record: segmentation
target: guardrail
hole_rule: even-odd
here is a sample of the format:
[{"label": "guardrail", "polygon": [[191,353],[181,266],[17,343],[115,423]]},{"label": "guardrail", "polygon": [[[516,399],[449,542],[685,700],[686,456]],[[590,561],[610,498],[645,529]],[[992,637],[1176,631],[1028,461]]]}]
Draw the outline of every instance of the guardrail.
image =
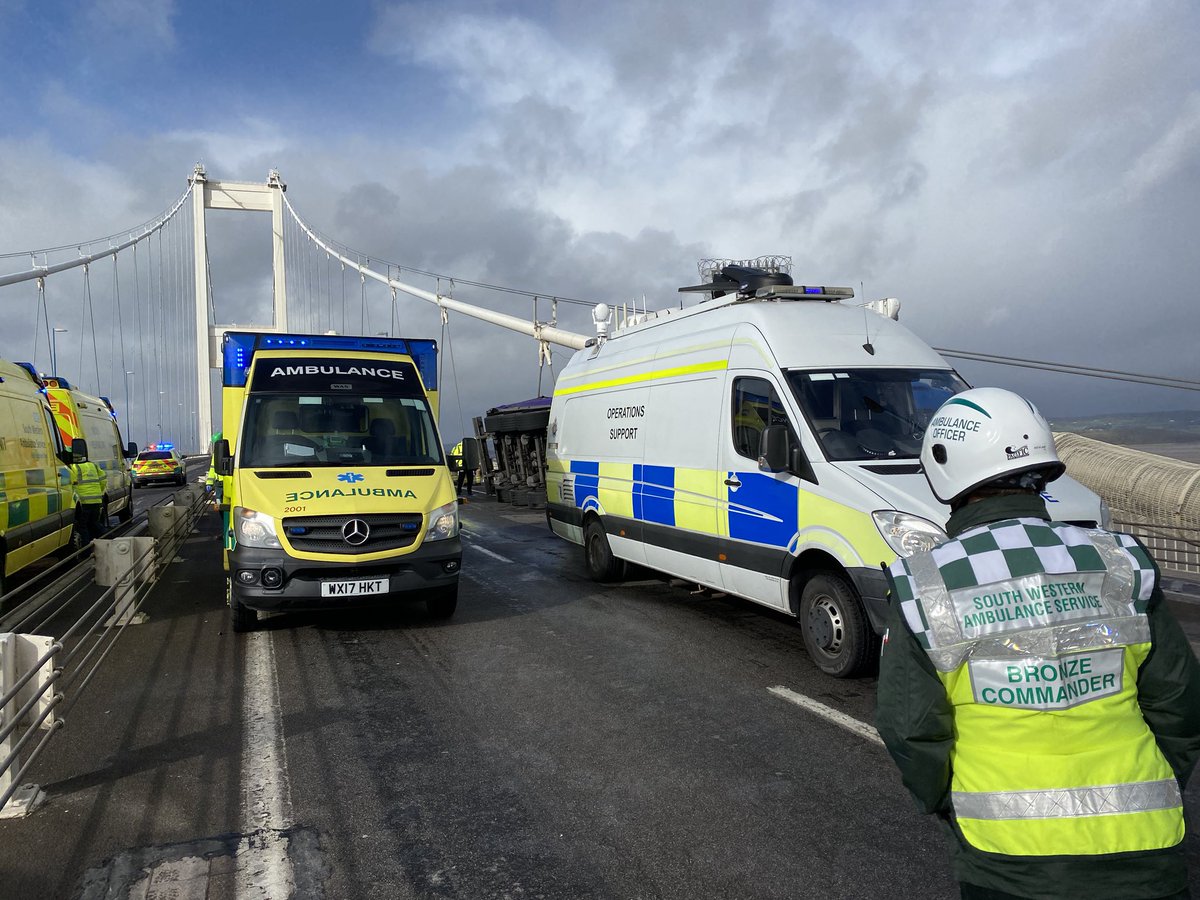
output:
[{"label": "guardrail", "polygon": [[[43,799],[40,787],[20,782],[54,735],[66,726],[65,718],[128,626],[146,620],[141,606],[206,507],[208,499],[202,486],[193,484],[173,494],[170,505],[156,504],[126,527],[115,529],[54,567],[38,580],[46,583],[31,592],[29,584],[16,592],[29,597],[0,618],[0,818],[26,815]],[[57,628],[63,632],[56,637],[37,634]],[[96,586],[105,589],[94,597]]]},{"label": "guardrail", "polygon": [[1131,534],[1139,538],[1149,550],[1161,569],[1188,574],[1200,574],[1200,528],[1161,525],[1144,521],[1119,520],[1114,521],[1114,528]]}]

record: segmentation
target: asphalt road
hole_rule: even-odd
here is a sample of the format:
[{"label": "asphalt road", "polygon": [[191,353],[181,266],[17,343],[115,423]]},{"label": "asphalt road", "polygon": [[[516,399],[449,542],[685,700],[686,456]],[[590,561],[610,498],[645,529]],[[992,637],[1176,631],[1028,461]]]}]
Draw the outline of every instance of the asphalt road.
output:
[{"label": "asphalt road", "polygon": [[[448,622],[432,622],[419,602],[390,610],[273,616],[253,635],[228,633],[221,582],[217,520],[207,516],[149,602],[150,623],[130,629],[29,778],[44,787],[47,803],[24,820],[0,820],[0,894],[7,898],[427,898],[948,898],[957,896],[937,827],[916,813],[883,749],[853,725],[873,721],[874,680],[830,680],[809,663],[794,621],[748,603],[652,579],[608,587],[587,581],[578,549],[549,535],[542,512],[503,507],[483,498],[463,506],[465,557],[458,613]],[[819,702],[853,720],[842,726],[791,701],[787,692]],[[1189,830],[1194,890],[1200,895],[1200,840]],[[1190,615],[1198,601],[1183,588],[1173,602]],[[1185,800],[1194,819],[1197,799],[1193,789]]]}]

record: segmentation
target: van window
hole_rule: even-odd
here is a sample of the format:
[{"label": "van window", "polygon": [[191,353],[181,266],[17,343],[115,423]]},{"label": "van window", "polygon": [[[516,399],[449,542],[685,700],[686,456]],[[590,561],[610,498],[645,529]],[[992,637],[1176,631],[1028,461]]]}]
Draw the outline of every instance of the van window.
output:
[{"label": "van window", "polygon": [[864,369],[859,370],[811,371],[792,370],[787,373],[788,383],[827,457],[832,460],[868,460],[882,458],[918,458],[926,426],[936,409],[951,396],[969,387],[953,370]]},{"label": "van window", "polygon": [[732,426],[734,446],[738,454],[747,458],[757,460],[760,454],[760,437],[763,429],[769,425],[788,425],[791,442],[795,442],[794,431],[778,395],[771,383],[764,379],[752,377],[735,378],[732,394]]}]

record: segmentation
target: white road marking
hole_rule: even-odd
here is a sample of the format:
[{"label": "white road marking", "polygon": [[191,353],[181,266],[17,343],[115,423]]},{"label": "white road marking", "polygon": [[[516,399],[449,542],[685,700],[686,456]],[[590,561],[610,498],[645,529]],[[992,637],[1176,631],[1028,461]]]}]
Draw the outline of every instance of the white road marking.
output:
[{"label": "white road marking", "polygon": [[874,727],[806,696],[793,691],[783,686],[768,687],[770,693],[797,705],[830,721],[842,728],[884,747],[882,740]]},{"label": "white road marking", "polygon": [[474,550],[482,553],[493,558],[506,563],[510,563],[513,561],[502,555],[497,553],[475,543],[469,543],[466,545],[470,547]]},{"label": "white road marking", "polygon": [[243,636],[246,658],[241,785],[243,794],[242,829],[247,836],[240,843],[237,854],[244,859],[251,855],[258,865],[238,866],[235,890],[236,900],[269,900],[293,895],[295,889],[293,872],[287,853],[287,841],[279,832],[291,825],[292,813],[284,737],[281,720],[279,692],[272,637],[268,631]]}]

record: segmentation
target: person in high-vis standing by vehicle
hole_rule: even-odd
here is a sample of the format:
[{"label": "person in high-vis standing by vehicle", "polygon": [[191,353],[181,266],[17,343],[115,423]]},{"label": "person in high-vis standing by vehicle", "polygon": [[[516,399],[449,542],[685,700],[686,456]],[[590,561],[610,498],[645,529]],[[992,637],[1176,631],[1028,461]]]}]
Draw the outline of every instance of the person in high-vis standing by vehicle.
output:
[{"label": "person in high-vis standing by vehicle", "polygon": [[949,837],[953,867],[964,898],[1049,900],[1188,897],[1181,792],[1200,754],[1200,667],[1186,638],[1164,604],[1157,567],[1143,546],[1132,536],[1051,521],[1042,492],[1064,471],[1047,422],[1029,402],[1008,391],[982,387],[953,396],[935,413],[923,438],[921,461],[934,494],[951,506],[947,543],[891,564],[892,610],[880,661],[876,725],[921,811],[938,815]]},{"label": "person in high-vis standing by vehicle", "polygon": [[[104,499],[107,488],[107,475],[101,467],[82,454],[82,458],[73,461],[70,467],[78,504],[78,517],[77,526],[80,538],[79,546],[86,546],[103,534],[105,523],[101,522]],[[82,441],[75,441],[77,446]]]}]

